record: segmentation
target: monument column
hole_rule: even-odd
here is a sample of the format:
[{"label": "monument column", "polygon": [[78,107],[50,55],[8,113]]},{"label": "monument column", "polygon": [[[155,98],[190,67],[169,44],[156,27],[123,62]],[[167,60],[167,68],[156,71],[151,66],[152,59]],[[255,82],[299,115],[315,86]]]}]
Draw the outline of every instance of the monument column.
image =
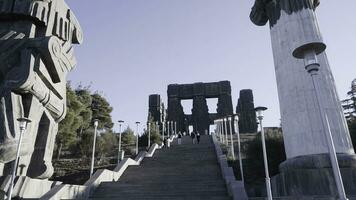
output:
[{"label": "monument column", "polygon": [[192,111],[193,123],[194,131],[198,131],[200,134],[201,135],[205,133],[205,129],[209,131],[210,124],[209,121],[209,117],[208,108],[206,100],[204,96],[195,96],[193,99],[193,107]]},{"label": "monument column", "polygon": [[325,51],[325,48],[314,11],[319,4],[319,0],[256,0],[250,15],[251,21],[260,26],[265,25],[269,20],[277,84],[287,160],[280,165],[280,174],[274,177],[272,188],[276,196],[292,196],[333,195],[337,194],[334,178],[331,174],[331,168],[328,153],[328,149],[322,122],[319,115],[317,101],[314,94],[314,90],[311,77],[304,68],[304,60],[296,59],[292,54],[295,49],[306,44],[311,44],[318,54],[318,60],[320,64],[320,72],[317,78],[320,85],[319,91],[321,95],[323,109],[328,116],[332,135],[344,180],[346,192],[351,195],[356,193],[355,181],[353,177],[345,174],[355,174],[356,159],[350,136],[336,89],[334,80]]}]

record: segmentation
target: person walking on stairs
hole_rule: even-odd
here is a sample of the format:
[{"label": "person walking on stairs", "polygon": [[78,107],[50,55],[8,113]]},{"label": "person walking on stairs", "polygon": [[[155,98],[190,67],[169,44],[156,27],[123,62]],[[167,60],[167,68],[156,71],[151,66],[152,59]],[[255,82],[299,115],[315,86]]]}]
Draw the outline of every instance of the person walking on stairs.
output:
[{"label": "person walking on stairs", "polygon": [[180,131],[178,134],[178,145],[182,145],[181,144],[182,135]]},{"label": "person walking on stairs", "polygon": [[195,144],[195,136],[196,136],[194,132],[195,131],[191,132],[192,145],[193,144]]},{"label": "person walking on stairs", "polygon": [[196,135],[197,139],[197,144],[201,143],[200,142],[200,135],[198,131],[197,133],[197,137]]}]

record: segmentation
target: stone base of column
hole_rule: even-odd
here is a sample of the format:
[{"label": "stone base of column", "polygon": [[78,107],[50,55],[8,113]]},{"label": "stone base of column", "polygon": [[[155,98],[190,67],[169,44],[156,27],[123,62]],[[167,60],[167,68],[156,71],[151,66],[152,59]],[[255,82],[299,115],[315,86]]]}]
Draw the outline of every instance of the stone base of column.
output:
[{"label": "stone base of column", "polygon": [[[318,154],[316,155],[312,155],[302,156],[290,159],[280,164],[279,169],[280,173],[272,178],[272,190],[274,197],[283,197],[281,196],[293,197],[293,199],[308,199],[308,197],[317,196],[337,196],[337,189],[330,161],[328,154]],[[356,196],[356,155],[344,154],[338,154],[337,156],[344,185],[347,195]]]},{"label": "stone base of column", "polygon": [[[23,176],[18,176],[15,178],[13,192],[12,196],[19,199],[37,199],[41,198],[44,194],[51,190],[51,188],[57,185],[61,184],[61,182],[55,181],[43,180],[37,179],[33,179],[29,177]],[[1,176],[0,179],[0,199],[7,199],[7,193],[9,189],[11,178],[10,174],[9,176]]]}]

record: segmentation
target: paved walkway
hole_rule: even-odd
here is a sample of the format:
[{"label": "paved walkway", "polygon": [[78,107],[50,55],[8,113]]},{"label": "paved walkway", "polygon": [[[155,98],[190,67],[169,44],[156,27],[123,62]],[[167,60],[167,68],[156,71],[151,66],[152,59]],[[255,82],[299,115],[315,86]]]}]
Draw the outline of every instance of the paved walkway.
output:
[{"label": "paved walkway", "polygon": [[189,137],[183,137],[182,141],[182,145],[177,145],[177,138],[169,149],[157,150],[153,158],[145,158],[140,166],[130,166],[124,173],[118,182],[114,182],[102,183],[96,190],[90,199],[100,199],[147,200],[159,199],[180,200],[225,200],[229,199],[227,192],[227,188],[221,174],[213,144],[211,136],[202,136],[200,144],[193,145]]}]

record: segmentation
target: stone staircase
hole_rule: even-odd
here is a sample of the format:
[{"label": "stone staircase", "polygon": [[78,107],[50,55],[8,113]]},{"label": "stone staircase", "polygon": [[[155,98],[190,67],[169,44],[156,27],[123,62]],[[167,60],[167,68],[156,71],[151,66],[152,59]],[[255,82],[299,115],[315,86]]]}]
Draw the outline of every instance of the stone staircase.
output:
[{"label": "stone staircase", "polygon": [[227,188],[221,174],[211,136],[202,136],[200,144],[193,145],[189,137],[183,137],[181,146],[177,144],[177,140],[174,141],[170,148],[165,148],[156,152],[152,158],[145,158],[140,166],[130,166],[121,177],[118,182],[104,182],[98,187],[90,197],[90,199],[98,199],[147,200],[159,199],[180,200],[224,200],[231,199],[228,195]]}]

